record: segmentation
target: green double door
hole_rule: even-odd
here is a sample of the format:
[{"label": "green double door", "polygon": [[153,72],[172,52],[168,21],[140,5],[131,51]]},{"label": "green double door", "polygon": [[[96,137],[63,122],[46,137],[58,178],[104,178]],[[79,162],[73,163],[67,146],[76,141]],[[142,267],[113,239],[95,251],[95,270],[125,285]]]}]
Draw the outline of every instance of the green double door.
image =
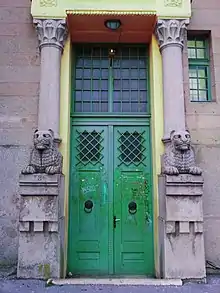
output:
[{"label": "green double door", "polygon": [[104,125],[90,126],[77,124],[73,127],[72,134],[70,192],[69,205],[70,211],[68,251],[68,271],[75,275],[104,275],[148,275],[152,276],[154,272],[153,242],[152,207],[151,172],[150,141],[149,129],[147,125]]}]

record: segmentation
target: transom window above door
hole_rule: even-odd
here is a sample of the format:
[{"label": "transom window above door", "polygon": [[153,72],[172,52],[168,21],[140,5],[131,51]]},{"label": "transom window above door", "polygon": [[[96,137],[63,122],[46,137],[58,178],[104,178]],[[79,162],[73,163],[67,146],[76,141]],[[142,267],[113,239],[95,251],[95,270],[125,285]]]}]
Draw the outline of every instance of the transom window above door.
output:
[{"label": "transom window above door", "polygon": [[113,55],[109,55],[111,46],[106,47],[96,46],[91,47],[86,46],[82,47],[76,47],[75,52],[75,58],[74,87],[74,113],[98,113],[102,112],[109,113],[132,113],[141,114],[148,113],[148,64],[147,47],[124,47],[116,48]]}]

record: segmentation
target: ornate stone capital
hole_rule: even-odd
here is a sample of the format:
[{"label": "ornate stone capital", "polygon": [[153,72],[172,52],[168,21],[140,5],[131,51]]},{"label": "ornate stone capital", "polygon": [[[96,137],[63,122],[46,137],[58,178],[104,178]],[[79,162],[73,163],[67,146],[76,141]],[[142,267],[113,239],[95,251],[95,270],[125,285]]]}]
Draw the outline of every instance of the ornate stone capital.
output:
[{"label": "ornate stone capital", "polygon": [[40,49],[45,46],[50,46],[60,48],[58,49],[63,50],[64,44],[67,37],[67,28],[65,19],[56,19],[58,20],[50,19],[34,19],[33,23],[34,22],[36,30],[38,35],[39,43],[39,47]]},{"label": "ornate stone capital", "polygon": [[183,48],[184,44],[184,37],[187,25],[189,22],[188,18],[183,20],[173,19],[159,19],[156,28],[155,33],[157,37],[160,46],[160,50],[161,50],[165,47],[171,45],[177,45]]}]

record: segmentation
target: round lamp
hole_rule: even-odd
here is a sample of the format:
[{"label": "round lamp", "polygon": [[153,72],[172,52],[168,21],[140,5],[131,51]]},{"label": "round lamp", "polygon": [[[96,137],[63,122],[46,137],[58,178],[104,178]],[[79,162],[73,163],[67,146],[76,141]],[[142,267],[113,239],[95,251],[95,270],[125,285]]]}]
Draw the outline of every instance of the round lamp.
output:
[{"label": "round lamp", "polygon": [[113,30],[117,30],[121,25],[121,21],[119,20],[115,20],[115,19],[113,20],[107,20],[105,21],[105,25],[108,29]]}]

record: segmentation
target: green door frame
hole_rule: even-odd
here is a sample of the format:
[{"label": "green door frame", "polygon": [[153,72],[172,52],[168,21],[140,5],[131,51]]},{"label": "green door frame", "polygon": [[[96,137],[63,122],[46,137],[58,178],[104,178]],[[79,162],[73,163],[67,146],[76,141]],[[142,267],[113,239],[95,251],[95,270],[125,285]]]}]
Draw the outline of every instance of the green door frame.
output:
[{"label": "green door frame", "polygon": [[[95,128],[97,126],[109,126],[109,137],[113,139],[113,126],[136,126],[149,127],[149,131],[151,135],[150,122],[150,117],[147,118],[145,117],[132,118],[128,117],[127,118],[111,117],[103,118],[105,117],[92,117],[84,118],[76,117],[72,118],[71,136],[71,145],[70,162],[72,162],[74,143],[74,138],[72,132],[73,127],[80,126],[91,126]],[[69,220],[68,243],[68,257],[67,272],[71,271],[70,268],[70,260],[74,254],[70,246],[72,236],[74,235],[71,232],[74,221],[70,221],[74,218],[73,207],[71,203],[71,198],[69,198]],[[113,213],[114,213],[113,198],[114,188],[113,177],[113,173],[110,173],[108,179],[108,192],[110,196],[109,203],[109,223],[112,223]],[[150,253],[152,253],[152,262],[154,265],[154,245],[153,228],[154,224],[153,209],[154,211],[153,202],[152,174],[150,171],[149,185],[150,184],[151,195],[149,198],[149,203],[151,215],[152,235],[152,248]],[[109,262],[109,275],[114,275],[114,258],[113,256]],[[114,156],[113,152],[110,152],[108,161],[109,165],[109,169],[113,169]],[[150,155],[149,160],[150,166],[150,170],[152,170],[152,153],[151,146],[152,148],[151,138],[150,134]],[[74,190],[74,186],[70,183],[69,190],[69,195],[73,194]],[[74,166],[70,163],[70,173],[72,177],[73,171]],[[113,229],[113,225],[109,224],[111,228],[109,228],[109,234],[114,233]],[[108,244],[111,249],[114,245],[114,242]],[[113,241],[113,237],[109,235],[110,241]],[[152,278],[154,275],[154,271],[150,275]]]},{"label": "green door frame", "polygon": [[[150,143],[151,149],[152,147],[151,137],[150,118],[151,118],[150,111],[150,90],[149,67],[149,58],[147,58],[147,82],[148,104],[147,113],[113,113],[115,112],[107,113],[101,113],[103,112],[95,113],[75,113],[73,105],[74,105],[75,93],[73,87],[72,94],[71,119],[71,125],[82,125],[89,126],[120,125],[118,126],[126,125],[145,126],[150,128]],[[72,208],[71,203],[69,206],[69,220],[68,243],[68,259],[71,254],[69,245],[70,241],[71,220]],[[154,223],[153,211],[154,210],[153,203],[153,192],[152,175],[151,171],[150,182],[152,194],[150,200],[152,216],[152,227]],[[110,174],[109,179],[109,192],[113,195],[113,174]],[[71,143],[70,161],[72,161],[73,138],[72,137],[72,126],[71,129]],[[110,274],[113,273],[113,264],[114,260],[112,257],[112,263],[108,265],[110,266],[109,269]],[[150,165],[152,170],[152,149],[150,150]],[[72,83],[74,82],[75,76],[75,69],[72,72]],[[69,189],[69,193],[71,195],[73,188],[70,183]],[[113,206],[110,206],[110,210],[109,215],[113,214]],[[72,68],[76,67],[74,66],[75,58],[72,58],[73,62]],[[70,163],[70,174],[72,174],[72,167]],[[112,216],[109,216],[109,221],[112,221]],[[144,45],[144,46],[148,52],[148,46]],[[72,55],[75,56],[74,50]],[[104,44],[104,46],[108,46],[108,44]],[[113,164],[113,160],[110,160],[112,164]],[[153,248],[152,253],[154,254],[154,249]],[[68,263],[67,265],[67,273],[68,271]],[[151,240],[154,241],[154,238]],[[109,87],[111,86],[109,83]],[[153,260],[154,256],[153,254]]]}]

